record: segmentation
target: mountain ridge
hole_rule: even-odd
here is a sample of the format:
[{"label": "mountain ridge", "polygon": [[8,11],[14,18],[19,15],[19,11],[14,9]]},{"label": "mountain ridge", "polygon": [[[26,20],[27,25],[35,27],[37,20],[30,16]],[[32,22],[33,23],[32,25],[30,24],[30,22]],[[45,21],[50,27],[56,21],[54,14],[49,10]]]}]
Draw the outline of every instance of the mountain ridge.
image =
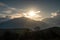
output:
[{"label": "mountain ridge", "polygon": [[19,18],[17,18],[7,21],[6,21],[0,24],[0,28],[24,28],[22,27],[29,28],[33,28],[38,26],[42,28],[47,26],[49,25],[41,21],[36,21],[23,17]]}]

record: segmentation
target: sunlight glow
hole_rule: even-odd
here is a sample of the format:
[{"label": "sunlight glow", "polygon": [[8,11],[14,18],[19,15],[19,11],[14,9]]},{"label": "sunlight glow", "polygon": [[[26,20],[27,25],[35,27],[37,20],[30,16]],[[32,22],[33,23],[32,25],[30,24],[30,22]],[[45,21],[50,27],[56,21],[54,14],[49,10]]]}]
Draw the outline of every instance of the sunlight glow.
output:
[{"label": "sunlight glow", "polygon": [[42,17],[42,16],[37,13],[40,13],[40,11],[29,10],[28,12],[24,13],[23,12],[24,17],[29,18],[36,21],[41,21]]},{"label": "sunlight glow", "polygon": [[53,18],[58,15],[56,14],[58,13],[51,13],[52,16],[50,17]]},{"label": "sunlight glow", "polygon": [[30,11],[28,15],[29,16],[35,16],[36,14],[34,11]]},{"label": "sunlight glow", "polygon": [[17,14],[13,15],[10,15],[10,17],[11,19],[23,17],[22,14]]},{"label": "sunlight glow", "polygon": [[42,15],[38,14],[41,12],[39,11],[33,10],[29,10],[26,12],[19,12],[14,15],[10,15],[11,19],[17,18],[24,17],[37,21],[42,21],[43,18]]}]

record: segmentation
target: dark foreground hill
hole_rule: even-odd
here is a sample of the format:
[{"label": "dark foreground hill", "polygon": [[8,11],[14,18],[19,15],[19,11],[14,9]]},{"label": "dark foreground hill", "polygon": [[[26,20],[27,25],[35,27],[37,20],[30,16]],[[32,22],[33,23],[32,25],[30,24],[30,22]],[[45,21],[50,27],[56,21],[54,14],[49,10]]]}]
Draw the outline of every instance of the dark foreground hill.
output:
[{"label": "dark foreground hill", "polygon": [[[25,31],[22,33],[12,32],[8,30],[12,30],[11,29],[4,31],[3,35],[1,35],[0,36],[0,40],[60,40],[60,27],[55,27],[47,29],[44,30],[34,31],[26,29],[22,29]],[[1,31],[4,29],[0,30],[0,33],[1,34]],[[14,30],[16,30],[15,28]],[[20,32],[22,32],[21,30]]]},{"label": "dark foreground hill", "polygon": [[33,28],[38,26],[42,28],[48,27],[48,24],[45,23],[40,21],[36,21],[23,17],[19,18],[13,19],[12,20],[6,21],[0,24],[0,28]]}]

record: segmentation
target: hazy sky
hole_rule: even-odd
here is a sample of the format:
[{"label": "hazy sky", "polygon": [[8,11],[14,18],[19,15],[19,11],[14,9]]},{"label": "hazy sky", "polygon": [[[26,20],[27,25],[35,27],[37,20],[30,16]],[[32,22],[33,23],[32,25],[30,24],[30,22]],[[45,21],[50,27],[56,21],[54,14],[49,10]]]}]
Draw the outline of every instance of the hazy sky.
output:
[{"label": "hazy sky", "polygon": [[[47,17],[51,15],[50,14],[53,12],[57,12],[56,11],[60,10],[60,0],[0,0],[0,13],[1,15],[5,13],[2,13],[6,11],[4,10],[9,7],[14,8],[18,9],[16,10],[20,9],[26,9],[31,7],[29,6],[34,7],[35,7],[43,13],[40,14],[44,13],[42,14]],[[13,10],[13,13],[11,13],[11,11],[6,12],[8,13],[8,12],[12,14],[14,13],[17,12]]]}]

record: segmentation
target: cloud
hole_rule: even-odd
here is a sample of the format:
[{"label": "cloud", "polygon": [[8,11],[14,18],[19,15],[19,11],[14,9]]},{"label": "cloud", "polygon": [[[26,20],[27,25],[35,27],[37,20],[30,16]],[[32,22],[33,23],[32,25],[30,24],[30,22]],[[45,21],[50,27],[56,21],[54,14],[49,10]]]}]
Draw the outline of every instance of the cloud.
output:
[{"label": "cloud", "polygon": [[3,11],[3,13],[9,14],[13,12],[10,10],[6,10],[8,11]]},{"label": "cloud", "polygon": [[6,15],[2,14],[0,14],[0,18],[5,18]]},{"label": "cloud", "polygon": [[22,14],[13,14],[15,15],[10,15],[10,19],[18,18],[22,17]]},{"label": "cloud", "polygon": [[9,8],[5,8],[4,11],[3,9],[0,15],[2,17],[6,17],[7,16],[12,19],[15,18],[23,17],[22,16],[22,10],[16,8],[8,7]]},{"label": "cloud", "polygon": [[8,9],[15,10],[16,10],[16,8],[10,8]]},{"label": "cloud", "polygon": [[15,11],[18,9],[14,8],[7,8],[1,12],[4,14],[14,14],[18,11]]},{"label": "cloud", "polygon": [[[23,12],[21,10],[15,11],[18,9],[14,8],[11,8],[6,11],[2,11],[7,14],[4,15],[9,16],[10,19],[19,18],[23,16]],[[10,15],[7,15],[8,14]]]},{"label": "cloud", "polygon": [[[0,6],[2,6],[2,8],[0,9],[2,9],[0,13],[0,17],[6,17],[7,16],[11,18],[17,18],[22,16],[21,13],[22,13],[22,9],[18,9],[11,7],[10,7],[7,5],[1,2],[0,1]],[[3,7],[4,7],[4,8],[3,9]]]},{"label": "cloud", "polygon": [[5,6],[5,4],[1,2],[0,1],[0,6]]},{"label": "cloud", "polygon": [[57,16],[57,13],[51,13],[51,18],[55,18],[53,17]]},{"label": "cloud", "polygon": [[60,11],[58,9],[58,11],[51,13],[51,18],[53,18],[57,16],[60,16]]},{"label": "cloud", "polygon": [[18,10],[16,8],[8,7],[8,10],[16,10],[14,11]]},{"label": "cloud", "polygon": [[43,22],[47,23],[52,26],[60,26],[60,11],[55,11],[57,12],[51,13],[51,18],[47,18],[43,19]]}]

